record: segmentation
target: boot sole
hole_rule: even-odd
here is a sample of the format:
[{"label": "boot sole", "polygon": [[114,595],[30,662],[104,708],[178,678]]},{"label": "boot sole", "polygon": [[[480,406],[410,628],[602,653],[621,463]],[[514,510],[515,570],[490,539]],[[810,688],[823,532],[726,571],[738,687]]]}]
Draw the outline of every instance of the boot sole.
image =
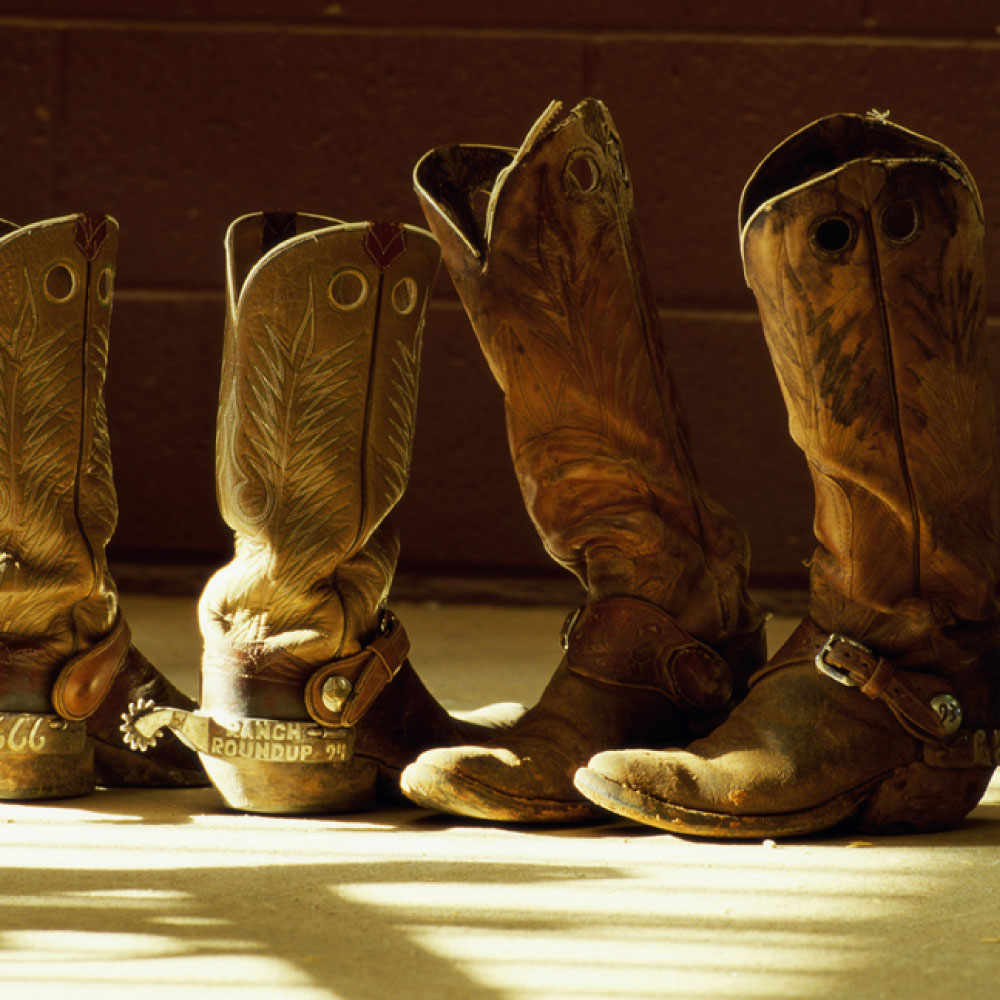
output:
[{"label": "boot sole", "polygon": [[793,813],[769,815],[736,815],[707,812],[673,805],[610,780],[588,768],[580,768],[574,778],[575,785],[588,799],[611,812],[639,823],[675,833],[705,838],[728,839],[753,839],[779,836],[786,837],[800,836],[825,830],[843,823],[856,814],[871,791],[882,779],[809,810]]},{"label": "boot sole", "polygon": [[578,769],[573,783],[591,801],[616,814],[670,832],[705,838],[740,839],[801,836],[820,832],[845,824],[862,832],[879,833],[933,832],[954,827],[976,806],[990,781],[992,768],[952,769],[932,768],[918,761],[883,774],[814,808],[791,813],[767,815],[736,815],[707,812],[674,805],[613,781],[588,768]]},{"label": "boot sole", "polygon": [[435,811],[494,822],[517,823],[560,823],[594,819],[598,812],[585,801],[566,801],[522,798],[501,792],[465,775],[458,779],[451,773],[438,768],[422,764],[405,769],[400,780],[400,786],[405,796],[419,806]]}]

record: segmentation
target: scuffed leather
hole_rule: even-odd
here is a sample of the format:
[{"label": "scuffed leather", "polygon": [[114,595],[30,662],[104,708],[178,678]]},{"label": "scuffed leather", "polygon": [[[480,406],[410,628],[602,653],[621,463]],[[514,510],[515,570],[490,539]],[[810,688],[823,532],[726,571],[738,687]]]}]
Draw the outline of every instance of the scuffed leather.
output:
[{"label": "scuffed leather", "polygon": [[[744,591],[749,555],[746,537],[734,519],[705,495],[691,461],[686,424],[666,358],[666,347],[646,272],[634,214],[632,185],[618,133],[604,104],[588,98],[566,115],[555,101],[533,127],[518,150],[456,144],[431,151],[415,166],[415,188],[489,365],[504,394],[510,448],[525,504],[551,557],[578,575],[591,600],[620,595],[641,597],[667,610],[684,630],[707,642],[734,634],[757,622]],[[485,203],[485,218],[477,217],[477,199]]]},{"label": "scuffed leather", "polygon": [[[708,836],[791,835],[825,828],[852,816],[871,829],[932,829],[958,822],[977,802],[991,775],[990,751],[1000,719],[997,593],[998,504],[995,412],[984,325],[982,207],[969,171],[949,149],[878,118],[840,114],[814,123],[784,142],[760,165],[746,187],[741,208],[744,262],[788,410],[791,434],[807,457],[816,492],[816,550],[811,563],[811,615],[753,681],[751,691],[719,728],[684,751],[601,753],[576,780],[595,801],[651,824]],[[870,656],[842,652],[832,658],[857,684],[847,687],[817,670],[815,660],[821,637],[834,632],[870,648]],[[937,693],[957,694],[965,717],[958,734],[944,734],[928,706]]]},{"label": "scuffed leather", "polygon": [[[791,435],[806,456],[815,487],[817,548],[811,561],[811,616],[822,626],[891,651],[906,649],[937,628],[965,622],[989,622],[996,617],[998,546],[996,419],[984,321],[983,214],[975,184],[961,161],[943,146],[897,126],[862,116],[840,115],[817,122],[778,147],[750,179],[741,208],[746,277],[758,301],[765,335],[788,408]],[[841,254],[824,254],[816,246],[816,225],[831,217],[849,219],[854,241]],[[889,237],[887,212],[910,203],[917,212],[917,232],[902,241]],[[776,176],[784,182],[781,192],[761,202]]]},{"label": "scuffed leather", "polygon": [[[588,606],[578,636],[535,707],[511,731],[485,746],[431,751],[404,772],[403,791],[423,805],[491,819],[553,821],[583,818],[591,812],[572,786],[573,771],[598,749],[655,739],[661,744],[687,742],[690,717],[701,715],[707,703],[724,712],[734,687],[742,693],[745,674],[734,685],[727,666],[708,648],[733,639],[743,652],[760,645],[761,618],[746,594],[748,543],[736,521],[704,493],[693,467],[684,417],[665,355],[665,345],[638,238],[631,181],[617,130],[604,104],[588,98],[566,114],[555,101],[533,126],[519,149],[458,145],[432,150],[416,165],[416,192],[493,374],[503,391],[510,448],[522,496],[548,553],[583,582]],[[643,630],[652,620],[670,626],[653,644]]]},{"label": "scuffed leather", "polygon": [[586,606],[577,619],[567,640],[566,668],[581,677],[607,684],[646,690],[666,697],[678,707],[690,713],[717,714],[727,709],[734,691],[729,665],[718,653],[689,636],[662,610],[647,602],[624,598],[610,598]]}]

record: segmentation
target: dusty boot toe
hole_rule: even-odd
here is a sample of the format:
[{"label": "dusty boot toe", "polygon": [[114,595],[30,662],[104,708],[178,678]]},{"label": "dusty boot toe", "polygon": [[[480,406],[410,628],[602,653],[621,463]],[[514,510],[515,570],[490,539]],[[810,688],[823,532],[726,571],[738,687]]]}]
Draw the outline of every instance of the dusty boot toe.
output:
[{"label": "dusty boot toe", "polygon": [[402,773],[401,786],[405,796],[423,807],[470,817],[501,822],[549,822],[572,821],[591,817],[595,810],[575,792],[570,779],[572,765],[552,752],[552,748],[522,748],[464,746],[426,751]]},{"label": "dusty boot toe", "polygon": [[650,823],[649,816],[659,816],[661,799],[652,790],[667,795],[693,783],[693,777],[681,766],[673,766],[683,754],[642,750],[629,751],[607,751],[594,756],[586,767],[579,768],[574,777],[574,785],[589,801],[611,812],[639,822]]}]

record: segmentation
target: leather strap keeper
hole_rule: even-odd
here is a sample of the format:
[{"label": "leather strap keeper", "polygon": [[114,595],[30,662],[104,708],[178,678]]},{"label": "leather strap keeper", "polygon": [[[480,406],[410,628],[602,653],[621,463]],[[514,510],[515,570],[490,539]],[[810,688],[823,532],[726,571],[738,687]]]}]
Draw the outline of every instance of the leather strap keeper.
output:
[{"label": "leather strap keeper", "polygon": [[[327,663],[314,672],[306,683],[304,695],[306,707],[311,717],[326,726],[353,726],[360,720],[384,688],[394,678],[408,655],[410,644],[404,629],[396,617],[387,611],[383,618],[383,630],[363,650],[354,656]],[[346,679],[350,683],[351,693],[339,711],[332,710],[323,700],[323,689],[329,680],[337,677]]]},{"label": "leather strap keeper", "polygon": [[681,629],[664,610],[640,598],[607,598],[585,607],[572,623],[566,644],[566,662],[569,670],[580,676],[603,683],[656,691],[687,712],[710,713],[724,709],[732,696],[732,682],[729,667],[719,655]]},{"label": "leather strap keeper", "polygon": [[118,623],[103,640],[85,652],[71,659],[64,665],[55,682],[52,694],[52,701],[57,713],[64,718],[73,721],[84,720],[94,713],[107,695],[127,655],[131,642],[131,632],[123,618],[119,617]]}]

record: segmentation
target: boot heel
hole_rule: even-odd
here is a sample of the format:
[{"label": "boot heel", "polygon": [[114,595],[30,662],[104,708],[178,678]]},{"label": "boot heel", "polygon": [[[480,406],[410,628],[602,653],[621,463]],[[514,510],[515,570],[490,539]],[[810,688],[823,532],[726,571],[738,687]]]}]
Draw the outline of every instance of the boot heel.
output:
[{"label": "boot heel", "polygon": [[376,802],[377,765],[371,760],[356,758],[344,762],[320,764],[287,763],[251,760],[227,760],[200,753],[201,760],[210,779],[228,806],[243,811],[276,815],[356,812],[374,809]]},{"label": "boot heel", "polygon": [[93,745],[86,739],[85,724],[66,721],[55,715],[22,713],[1,713],[0,718],[0,800],[29,800],[83,796],[94,790]]},{"label": "boot heel", "polygon": [[862,830],[870,832],[924,832],[954,827],[979,803],[992,777],[993,768],[937,768],[918,761],[896,771],[880,785],[861,807],[857,817],[857,825]]}]

